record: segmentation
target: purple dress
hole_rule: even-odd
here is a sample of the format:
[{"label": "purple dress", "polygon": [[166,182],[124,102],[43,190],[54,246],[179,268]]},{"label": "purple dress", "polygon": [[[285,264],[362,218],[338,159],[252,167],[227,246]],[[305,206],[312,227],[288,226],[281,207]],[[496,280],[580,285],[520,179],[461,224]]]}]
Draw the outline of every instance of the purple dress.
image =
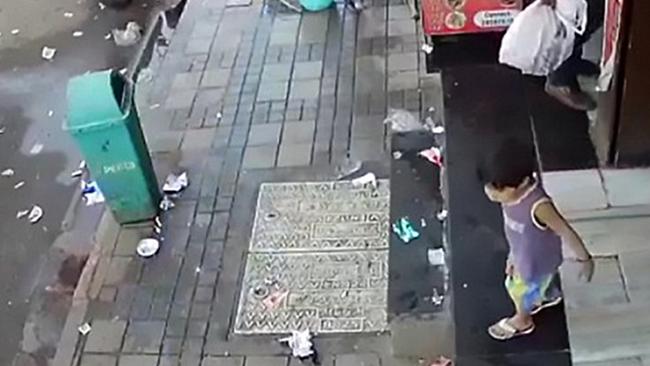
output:
[{"label": "purple dress", "polygon": [[556,273],[563,260],[561,238],[551,230],[540,224],[534,217],[534,211],[539,204],[550,201],[549,195],[535,182],[529,191],[516,203],[502,205],[504,218],[505,234],[509,243],[511,255],[515,271],[527,282],[535,282]]}]

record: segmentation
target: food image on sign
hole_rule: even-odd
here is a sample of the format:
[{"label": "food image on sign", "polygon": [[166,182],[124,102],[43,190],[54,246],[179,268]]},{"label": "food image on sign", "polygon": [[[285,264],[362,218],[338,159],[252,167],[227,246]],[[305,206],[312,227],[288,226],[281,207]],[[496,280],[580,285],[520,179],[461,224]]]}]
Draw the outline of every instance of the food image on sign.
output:
[{"label": "food image on sign", "polygon": [[453,30],[461,29],[466,26],[465,25],[467,20],[467,17],[463,13],[456,11],[457,12],[449,13],[446,17],[445,22],[446,26],[450,29],[455,29]]},{"label": "food image on sign", "polygon": [[501,31],[505,30],[511,23],[522,8],[522,0],[421,0],[422,24],[425,35],[444,35]]},{"label": "food image on sign", "polygon": [[465,1],[467,0],[445,0],[445,1],[450,9],[455,10],[462,8],[465,4]]}]

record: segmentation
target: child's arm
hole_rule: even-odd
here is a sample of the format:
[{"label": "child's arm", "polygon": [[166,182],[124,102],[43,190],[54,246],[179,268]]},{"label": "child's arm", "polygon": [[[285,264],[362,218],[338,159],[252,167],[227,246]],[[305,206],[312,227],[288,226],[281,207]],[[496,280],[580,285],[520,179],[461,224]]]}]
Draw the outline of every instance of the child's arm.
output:
[{"label": "child's arm", "polygon": [[562,238],[576,256],[576,261],[584,264],[582,273],[586,278],[589,282],[593,274],[593,262],[592,257],[581,238],[577,234],[574,229],[570,226],[557,210],[551,202],[544,202],[537,206],[534,213],[535,217]]}]

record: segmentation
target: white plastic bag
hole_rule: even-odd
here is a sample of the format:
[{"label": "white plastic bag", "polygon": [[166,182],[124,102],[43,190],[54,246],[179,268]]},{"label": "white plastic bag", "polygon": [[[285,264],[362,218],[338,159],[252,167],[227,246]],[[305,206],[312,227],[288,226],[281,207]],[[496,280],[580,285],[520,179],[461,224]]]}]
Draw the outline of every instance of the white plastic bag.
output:
[{"label": "white plastic bag", "polygon": [[586,0],[557,0],[556,5],[556,13],[569,29],[572,29],[576,34],[583,35],[587,26],[587,9],[588,5]]},{"label": "white plastic bag", "polygon": [[[573,52],[575,33],[560,18],[554,9],[549,6],[542,4],[538,0],[526,8],[516,17],[503,38],[499,55],[499,62],[519,69],[525,74],[544,76],[557,69]],[[574,1],[572,0],[559,0],[558,4],[562,1]]]}]

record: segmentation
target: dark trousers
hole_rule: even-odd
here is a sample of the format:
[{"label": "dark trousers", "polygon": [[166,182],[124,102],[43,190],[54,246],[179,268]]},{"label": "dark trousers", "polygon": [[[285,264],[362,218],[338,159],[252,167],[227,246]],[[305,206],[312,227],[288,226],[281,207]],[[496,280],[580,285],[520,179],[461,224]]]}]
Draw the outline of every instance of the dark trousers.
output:
[{"label": "dark trousers", "polygon": [[[557,69],[548,75],[548,81],[551,85],[563,87],[567,86],[577,90],[580,88],[578,82],[577,77],[582,59],[583,46],[598,29],[603,25],[605,8],[605,0],[587,0],[588,4],[587,25],[586,29],[583,35],[576,34],[574,49],[572,55]],[[564,0],[556,0],[559,2]]]}]

